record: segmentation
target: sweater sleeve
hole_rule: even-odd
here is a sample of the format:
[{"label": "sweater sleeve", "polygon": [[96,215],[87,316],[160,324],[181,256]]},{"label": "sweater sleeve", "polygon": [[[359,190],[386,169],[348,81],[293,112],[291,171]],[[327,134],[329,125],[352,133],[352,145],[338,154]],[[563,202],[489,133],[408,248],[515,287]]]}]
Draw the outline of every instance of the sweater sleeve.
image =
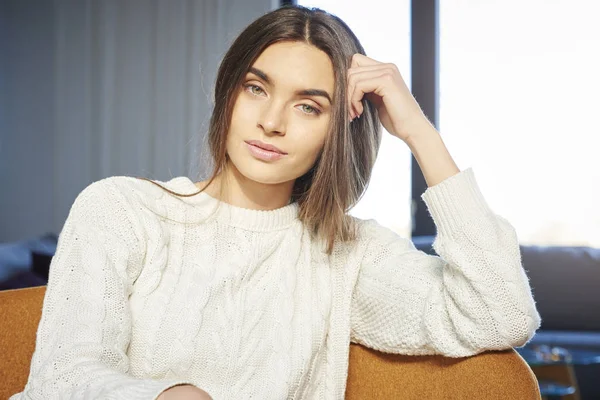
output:
[{"label": "sweater sleeve", "polygon": [[351,307],[351,341],[383,352],[410,355],[443,355],[449,357],[467,357],[489,350],[498,350],[523,346],[532,338],[541,323],[527,276],[522,266],[518,239],[514,228],[508,221],[492,212],[483,197],[471,167],[426,190],[422,196],[438,230],[433,246],[439,256],[429,255],[417,249],[411,241],[380,225],[374,220],[360,221],[364,239],[368,241],[352,296]]},{"label": "sweater sleeve", "polygon": [[133,283],[139,274],[143,257],[139,226],[131,216],[131,207],[114,182],[117,176],[92,183],[79,194],[72,205],[58,240],[57,249],[52,261],[28,379],[23,392],[13,395],[9,400],[94,399],[155,399],[162,391],[179,384],[193,384],[184,380],[161,380],[136,378],[128,374],[129,362],[126,352],[130,341],[132,317],[128,304]]}]

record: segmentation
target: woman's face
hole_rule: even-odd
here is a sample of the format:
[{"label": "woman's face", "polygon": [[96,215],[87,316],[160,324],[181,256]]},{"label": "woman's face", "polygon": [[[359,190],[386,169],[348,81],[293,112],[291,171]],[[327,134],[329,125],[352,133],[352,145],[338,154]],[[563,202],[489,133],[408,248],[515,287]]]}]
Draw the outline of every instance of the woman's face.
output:
[{"label": "woman's face", "polygon": [[[292,181],[306,173],[314,164],[324,144],[332,111],[332,101],[334,90],[334,77],[333,66],[327,54],[313,46],[300,42],[281,42],[272,45],[265,49],[252,66],[242,81],[234,107],[226,144],[227,152],[236,169],[247,178],[260,183],[275,184]],[[273,157],[274,153],[267,153],[249,144],[251,140],[275,146],[284,153]]]}]

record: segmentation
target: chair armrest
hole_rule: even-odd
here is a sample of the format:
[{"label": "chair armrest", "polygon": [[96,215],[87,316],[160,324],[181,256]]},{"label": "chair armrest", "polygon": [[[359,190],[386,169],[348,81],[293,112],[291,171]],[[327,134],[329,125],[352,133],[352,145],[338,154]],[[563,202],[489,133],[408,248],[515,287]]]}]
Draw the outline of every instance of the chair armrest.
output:
[{"label": "chair armrest", "polygon": [[530,367],[520,355],[513,349],[502,351],[489,351],[471,357],[459,358],[452,358],[440,356],[410,356],[382,353],[351,342],[349,360],[349,369],[345,400],[371,399],[413,399],[417,400],[430,399],[496,399],[501,400],[510,399],[541,400],[538,382]]},{"label": "chair armrest", "polygon": [[0,399],[6,399],[10,396],[23,390],[27,382],[30,370],[31,359],[35,348],[37,330],[41,316],[46,286],[6,290],[0,291],[0,314],[2,318],[0,326],[0,371],[3,371],[0,387]]}]

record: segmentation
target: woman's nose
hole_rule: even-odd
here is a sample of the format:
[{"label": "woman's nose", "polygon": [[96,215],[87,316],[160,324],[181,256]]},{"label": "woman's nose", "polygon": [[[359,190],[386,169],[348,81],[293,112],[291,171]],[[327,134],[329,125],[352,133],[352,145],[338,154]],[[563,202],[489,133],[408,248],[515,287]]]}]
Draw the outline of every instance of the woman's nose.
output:
[{"label": "woman's nose", "polygon": [[280,134],[285,132],[285,114],[283,106],[272,103],[265,106],[259,119],[258,124],[265,132],[272,133],[280,133]]}]

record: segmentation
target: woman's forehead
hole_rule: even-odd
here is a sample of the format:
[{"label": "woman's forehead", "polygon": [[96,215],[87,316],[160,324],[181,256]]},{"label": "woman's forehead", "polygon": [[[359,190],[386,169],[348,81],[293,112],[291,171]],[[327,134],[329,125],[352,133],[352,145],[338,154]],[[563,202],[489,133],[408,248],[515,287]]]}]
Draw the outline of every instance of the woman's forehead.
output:
[{"label": "woman's forehead", "polygon": [[267,47],[260,55],[252,66],[252,70],[262,72],[264,76],[258,76],[262,79],[269,78],[267,83],[277,86],[289,86],[292,90],[312,88],[318,88],[332,94],[334,87],[334,75],[333,66],[329,57],[326,53],[312,45],[300,42],[280,42]]}]

